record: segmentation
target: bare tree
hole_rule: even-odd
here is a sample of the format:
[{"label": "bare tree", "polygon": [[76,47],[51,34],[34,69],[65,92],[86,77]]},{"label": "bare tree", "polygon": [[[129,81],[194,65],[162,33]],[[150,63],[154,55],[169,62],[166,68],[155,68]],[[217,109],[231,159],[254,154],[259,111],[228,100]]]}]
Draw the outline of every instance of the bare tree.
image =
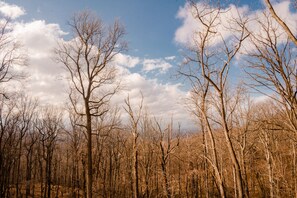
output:
[{"label": "bare tree", "polygon": [[[71,196],[76,198],[79,194],[78,190],[80,182],[79,167],[79,161],[81,149],[83,142],[82,143],[83,135],[79,126],[76,125],[76,123],[79,123],[78,119],[81,119],[81,117],[75,113],[72,109],[68,109],[69,120],[70,122],[70,126],[64,130],[67,136],[67,144],[70,148],[71,162],[70,168],[70,172],[69,170],[71,176],[70,180],[71,190]],[[66,178],[68,178],[68,175],[66,175]]]},{"label": "bare tree", "polygon": [[296,47],[292,46],[288,39],[283,39],[283,35],[281,31],[273,25],[271,16],[264,12],[264,19],[257,21],[261,28],[261,33],[251,33],[250,41],[253,45],[254,49],[248,53],[248,57],[247,61],[249,68],[246,70],[252,80],[249,84],[255,89],[273,99],[279,103],[284,117],[284,122],[286,125],[286,129],[292,132],[295,134],[297,130],[297,88],[296,84],[297,80],[297,66],[295,58],[296,54]]},{"label": "bare tree", "polygon": [[162,129],[162,127],[160,123],[156,120],[155,121],[156,126],[154,130],[158,133],[159,136],[158,141],[158,146],[161,152],[160,159],[161,157],[161,166],[163,181],[167,198],[171,198],[173,193],[172,192],[172,188],[170,180],[170,176],[169,172],[168,167],[170,160],[170,158],[179,145],[179,137],[178,135],[175,139],[173,136],[173,123],[172,119],[170,125],[169,123],[166,129]]},{"label": "bare tree", "polygon": [[[202,113],[207,128],[210,121],[213,122],[213,127],[217,123],[221,128],[225,138],[225,141],[234,170],[236,185],[235,194],[239,197],[244,197],[245,195],[242,178],[242,174],[239,162],[235,150],[231,135],[232,129],[230,122],[231,115],[236,107],[237,103],[231,104],[228,87],[228,81],[229,73],[232,68],[232,61],[238,53],[242,45],[242,43],[249,35],[245,27],[247,21],[239,16],[238,19],[232,18],[228,20],[228,24],[224,25],[221,20],[221,16],[228,11],[222,9],[218,3],[218,7],[204,3],[198,4],[195,2],[190,2],[191,9],[193,16],[201,27],[194,36],[193,43],[190,49],[193,53],[193,56],[186,56],[188,65],[186,70],[181,71],[181,74],[187,77],[191,81],[194,92],[199,93],[202,97],[199,103],[206,99],[207,99],[206,105],[216,112],[212,117],[210,113]],[[221,197],[225,197],[225,193],[222,186],[218,172],[216,174],[217,182],[220,188]],[[227,36],[220,33],[220,28],[230,32]],[[206,111],[207,107],[201,106],[201,110]]]},{"label": "bare tree", "polygon": [[119,85],[115,83],[116,69],[111,65],[114,56],[126,48],[126,44],[121,41],[125,33],[122,25],[117,20],[114,24],[107,28],[104,25],[101,20],[89,12],[85,11],[74,16],[69,24],[73,31],[74,37],[71,41],[62,43],[60,43],[59,47],[56,51],[59,62],[63,63],[68,72],[71,86],[71,91],[69,95],[70,100],[76,113],[84,118],[84,123],[78,124],[86,129],[87,147],[87,167],[88,172],[87,183],[87,194],[88,198],[92,197],[92,140],[93,127],[92,126],[92,118],[101,116],[108,112],[110,98],[119,90]]},{"label": "bare tree", "polygon": [[49,107],[44,109],[41,112],[40,117],[36,121],[35,127],[39,133],[39,137],[40,139],[42,156],[45,162],[45,189],[43,197],[46,198],[50,198],[51,196],[52,171],[53,159],[55,149],[56,151],[58,133],[61,133],[62,125],[61,127],[62,118],[62,114],[57,112],[53,107]]},{"label": "bare tree", "polygon": [[10,194],[9,187],[12,180],[11,172],[14,168],[13,164],[16,159],[16,153],[18,145],[17,127],[18,125],[19,119],[18,115],[15,114],[16,110],[16,102],[9,100],[2,95],[0,97],[0,179],[0,197],[9,197]]},{"label": "bare tree", "polygon": [[131,164],[132,168],[132,190],[133,196],[131,197],[138,198],[139,196],[139,188],[138,181],[139,183],[138,168],[138,146],[139,128],[139,124],[143,112],[143,97],[142,95],[141,101],[137,110],[133,110],[132,105],[131,106],[129,95],[125,101],[126,107],[124,107],[125,111],[128,113],[130,122],[130,130],[133,137],[132,150],[132,160]]},{"label": "bare tree", "polygon": [[[251,35],[250,37],[251,47],[248,51],[247,66],[246,71],[251,79],[248,84],[257,91],[267,96],[265,103],[269,104],[269,107],[266,107],[264,116],[256,122],[261,132],[259,138],[263,146],[264,154],[266,161],[266,167],[267,171],[270,197],[277,196],[280,190],[279,186],[281,183],[280,176],[276,176],[280,166],[283,166],[280,154],[278,154],[279,150],[278,143],[280,133],[285,139],[287,135],[291,141],[296,143],[297,119],[297,83],[297,75],[296,52],[297,40],[293,30],[278,16],[269,0],[264,0],[268,8],[268,12],[264,12],[261,17],[252,22],[257,24],[260,28],[257,32],[249,30]],[[297,194],[296,178],[295,165],[296,167],[295,147],[293,143],[292,153],[288,151],[286,154],[291,159],[292,167],[292,179],[286,182],[291,183],[293,191],[292,196]],[[267,116],[268,112],[272,111],[274,108],[274,114]],[[278,24],[274,24],[276,19]],[[287,146],[292,144],[288,142]],[[268,101],[272,99],[273,102]]]},{"label": "bare tree", "polygon": [[20,172],[21,160],[23,149],[23,144],[24,144],[23,140],[30,130],[32,130],[34,116],[37,105],[37,101],[28,97],[29,96],[20,95],[19,102],[18,100],[17,107],[18,114],[19,120],[20,120],[18,125],[19,143],[19,150],[17,166],[17,173],[16,192],[16,197],[20,196],[19,191],[20,191],[19,186]]},{"label": "bare tree", "polygon": [[20,42],[13,38],[11,34],[12,29],[9,27],[11,24],[11,20],[9,19],[2,19],[0,23],[0,83],[7,82],[19,75],[15,72],[13,72],[12,67],[15,66],[23,66],[27,64],[27,58],[25,54],[21,52],[22,47],[20,43]]},{"label": "bare tree", "polygon": [[[291,30],[285,22],[285,21],[280,18],[280,17],[276,12],[273,6],[270,1],[271,0],[265,0],[265,3],[271,15],[283,29],[287,34],[288,36],[295,45],[297,46],[297,38],[294,34],[293,32],[295,31]],[[294,4],[295,6],[297,5],[297,1],[295,0]]]},{"label": "bare tree", "polygon": [[[199,121],[202,133],[206,132],[210,141],[210,145],[207,144],[207,138],[208,137],[204,136],[204,142],[203,142],[205,149],[204,157],[207,161],[213,168],[215,174],[214,175],[216,181],[219,189],[219,191],[222,197],[226,196],[222,173],[219,169],[218,154],[213,128],[211,126],[211,121],[209,118],[210,105],[208,104],[209,98],[210,85],[208,81],[204,79],[200,79],[195,77],[193,72],[189,71],[191,73],[180,71],[181,74],[189,77],[190,82],[191,80],[192,87],[189,110],[196,116]],[[208,71],[208,75],[210,75],[210,71]]]}]

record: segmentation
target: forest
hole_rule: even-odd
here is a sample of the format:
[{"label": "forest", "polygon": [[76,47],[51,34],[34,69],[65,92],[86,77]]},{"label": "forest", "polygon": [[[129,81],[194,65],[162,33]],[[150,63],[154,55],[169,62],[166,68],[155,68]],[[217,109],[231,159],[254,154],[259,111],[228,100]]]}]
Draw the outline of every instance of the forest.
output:
[{"label": "forest", "polygon": [[[212,197],[297,197],[297,27],[297,18],[293,19],[295,26],[279,16],[270,0],[263,0],[266,11],[251,19],[235,7],[226,10],[224,2],[212,1],[188,1],[187,5],[197,25],[197,30],[189,43],[184,46],[183,61],[176,70],[176,77],[191,86],[184,103],[197,127],[192,130],[185,131],[171,116],[161,119],[151,114],[145,103],[146,99],[140,91],[138,103],[133,103],[129,95],[122,95],[124,106],[117,106],[111,102],[114,95],[120,93],[122,88],[113,60],[118,54],[127,51],[128,44],[125,40],[126,29],[119,20],[107,25],[95,14],[90,11],[83,11],[74,15],[69,22],[73,37],[68,41],[59,41],[54,51],[56,61],[66,70],[69,89],[67,104],[63,107],[42,104],[39,100],[23,92],[6,89],[6,84],[25,77],[13,68],[29,64],[26,55],[21,49],[22,45],[11,36],[10,18],[2,18],[0,25],[0,84],[1,88],[0,103],[0,197],[41,197],[45,198],[72,197],[129,197],[138,198],[161,197],[189,197],[193,198]],[[231,79],[235,69],[240,71],[241,79],[235,81]],[[291,7],[296,14],[297,1],[291,1]],[[262,100],[255,100],[254,95],[261,96]],[[122,120],[122,114],[126,115],[126,120]]]}]

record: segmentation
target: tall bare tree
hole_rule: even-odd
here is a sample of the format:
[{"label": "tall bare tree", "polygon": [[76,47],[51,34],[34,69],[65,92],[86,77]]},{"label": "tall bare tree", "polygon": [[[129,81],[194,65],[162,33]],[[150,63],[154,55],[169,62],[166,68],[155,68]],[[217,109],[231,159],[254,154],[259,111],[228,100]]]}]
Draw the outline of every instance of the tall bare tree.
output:
[{"label": "tall bare tree", "polygon": [[62,126],[61,121],[62,123],[62,114],[54,109],[53,107],[48,107],[44,109],[42,109],[41,113],[36,121],[35,127],[39,133],[39,137],[40,139],[42,156],[45,162],[45,189],[43,197],[46,198],[50,198],[51,196],[52,171],[53,159],[54,153],[56,149],[57,144],[58,134],[61,133]]},{"label": "tall bare tree", "polygon": [[284,117],[284,122],[286,129],[292,132],[295,134],[297,130],[297,84],[296,86],[297,78],[297,64],[295,59],[296,55],[296,45],[292,45],[289,38],[284,38],[283,33],[280,29],[275,27],[272,22],[272,18],[268,13],[264,13],[263,19],[257,21],[261,28],[261,33],[251,32],[250,40],[253,46],[253,50],[248,53],[249,58],[247,60],[248,66],[247,72],[252,80],[250,84],[253,88],[260,92],[265,94],[279,103]]},{"label": "tall bare tree", "polygon": [[19,120],[19,116],[15,114],[16,110],[16,102],[11,100],[7,100],[2,94],[0,100],[0,179],[0,197],[8,197],[10,194],[9,189],[9,185],[12,180],[11,172],[15,166],[13,166],[15,159],[15,153],[17,152],[16,147],[17,149],[18,143],[17,128]]},{"label": "tall bare tree", "polygon": [[171,198],[172,196],[172,186],[170,180],[169,166],[170,158],[178,147],[179,145],[179,133],[176,138],[174,137],[173,136],[173,123],[172,119],[170,125],[169,123],[166,129],[162,129],[161,123],[156,120],[155,119],[155,124],[156,126],[154,130],[158,133],[159,133],[158,146],[161,152],[160,156],[162,175],[164,186],[167,198]]},{"label": "tall bare tree", "polygon": [[21,158],[23,154],[23,148],[24,144],[23,140],[30,130],[32,130],[33,121],[37,105],[37,101],[29,98],[28,96],[21,95],[19,100],[17,104],[18,115],[20,120],[18,125],[19,141],[19,149],[17,167],[17,173],[16,192],[16,197],[20,196],[19,193],[20,190],[19,187],[20,172],[21,172],[20,168],[21,164]]},{"label": "tall bare tree", "polygon": [[132,142],[132,160],[131,164],[132,170],[131,168],[132,178],[132,192],[133,196],[131,196],[135,198],[139,197],[139,186],[138,181],[139,183],[138,168],[138,139],[140,134],[139,133],[139,124],[143,111],[143,95],[141,101],[137,110],[135,111],[131,105],[129,95],[125,101],[125,105],[126,105],[124,108],[127,113],[128,113],[130,122],[130,130],[133,137]]},{"label": "tall bare tree", "polygon": [[113,56],[126,49],[126,43],[121,41],[125,32],[123,26],[117,21],[112,25],[107,28],[99,18],[87,11],[85,11],[74,16],[69,24],[72,29],[74,38],[68,42],[61,43],[56,51],[59,62],[63,63],[69,74],[70,84],[71,90],[69,96],[71,102],[76,113],[84,118],[84,122],[78,124],[85,128],[87,141],[87,168],[88,172],[87,183],[87,197],[92,198],[92,135],[93,131],[92,122],[92,117],[100,117],[109,111],[109,102],[111,98],[119,89],[119,85],[115,83],[116,71],[112,64]]},{"label": "tall bare tree", "polygon": [[[285,131],[286,136],[289,136],[292,141],[296,143],[297,121],[297,84],[296,43],[284,27],[275,25],[274,20],[277,16],[273,9],[272,5],[271,5],[269,12],[264,12],[262,17],[256,21],[260,27],[260,32],[251,32],[250,40],[252,44],[252,48],[248,53],[247,62],[248,66],[246,70],[251,79],[249,85],[256,90],[265,95],[269,98],[266,103],[271,99],[275,104],[271,103],[265,111],[269,113],[268,109],[274,106],[277,116],[268,116],[264,119],[259,119],[261,124],[260,130],[262,135],[260,138],[264,146],[265,156],[267,163],[267,167],[269,178],[270,196],[276,196],[279,188],[275,183],[275,173],[278,168],[275,166],[277,160],[275,160],[278,149],[277,147],[272,147],[271,145],[277,144],[277,140],[271,138],[274,131],[281,133]],[[294,153],[295,153],[295,143],[293,143],[292,153],[293,177],[294,179],[296,176],[295,167],[296,161]],[[297,191],[296,180],[292,179],[293,183],[294,194],[296,197]],[[264,2],[271,4],[268,0]],[[278,121],[282,119],[282,123]]]},{"label": "tall bare tree", "polygon": [[[234,175],[236,184],[235,195],[239,197],[244,197],[245,195],[242,178],[242,174],[238,158],[235,151],[234,144],[231,137],[232,129],[230,122],[231,115],[236,107],[237,103],[233,103],[229,94],[228,85],[229,72],[232,68],[232,62],[242,46],[242,43],[249,35],[245,28],[246,24],[246,20],[238,16],[238,19],[233,18],[227,19],[229,24],[224,24],[221,20],[222,15],[228,12],[218,5],[216,6],[203,2],[199,4],[190,0],[190,9],[200,28],[197,31],[189,48],[193,52],[192,56],[187,56],[187,69],[180,72],[192,82],[193,91],[197,93],[200,98],[200,110],[204,111],[203,116],[204,122],[209,129],[208,123],[216,122],[221,127],[232,164],[234,168]],[[221,197],[226,197],[225,192],[221,183],[219,174],[216,172],[216,178],[220,191]],[[208,109],[209,108],[216,112],[212,116]],[[222,34],[220,29],[230,32],[227,34]],[[218,166],[215,164],[211,164],[213,167]]]}]

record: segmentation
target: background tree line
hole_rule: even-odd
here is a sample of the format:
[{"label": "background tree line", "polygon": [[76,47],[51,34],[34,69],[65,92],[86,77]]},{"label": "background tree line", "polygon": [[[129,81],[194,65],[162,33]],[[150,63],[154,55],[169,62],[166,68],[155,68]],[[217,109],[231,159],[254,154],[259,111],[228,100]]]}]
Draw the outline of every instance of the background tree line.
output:
[{"label": "background tree line", "polygon": [[[296,38],[294,31],[276,13],[269,0],[265,0],[268,10],[256,19],[250,19],[239,12],[233,13],[228,21],[228,25],[222,25],[221,17],[229,11],[214,2],[188,2],[189,9],[200,27],[195,34],[192,43],[185,47],[187,54],[177,73],[191,84],[190,96],[187,101],[188,107],[198,126],[197,133],[182,132],[173,121],[165,122],[152,116],[145,106],[145,100],[140,92],[142,100],[137,104],[132,104],[129,96],[125,96],[123,108],[129,119],[127,123],[122,121],[119,109],[111,104],[110,100],[121,88],[116,69],[113,65],[113,58],[128,47],[124,41],[125,29],[118,21],[107,27],[103,22],[90,12],[83,12],[76,15],[68,22],[73,32],[73,40],[60,42],[55,50],[57,61],[63,64],[68,73],[69,87],[69,102],[65,108],[44,105],[23,93],[14,93],[4,89],[0,98],[0,197],[169,197],[297,197],[296,148],[297,116],[297,81]],[[20,76],[11,69],[14,65],[26,65],[26,56],[19,53],[20,45],[9,36],[8,20],[1,27],[0,45],[1,51],[0,80],[3,87],[5,82]],[[229,78],[240,57],[242,69],[249,78],[246,82],[236,83]],[[255,90],[268,96],[263,102],[256,102],[251,99],[250,90]],[[258,26],[260,30],[256,32],[251,27],[251,23]],[[223,35],[222,29],[230,32]]]}]

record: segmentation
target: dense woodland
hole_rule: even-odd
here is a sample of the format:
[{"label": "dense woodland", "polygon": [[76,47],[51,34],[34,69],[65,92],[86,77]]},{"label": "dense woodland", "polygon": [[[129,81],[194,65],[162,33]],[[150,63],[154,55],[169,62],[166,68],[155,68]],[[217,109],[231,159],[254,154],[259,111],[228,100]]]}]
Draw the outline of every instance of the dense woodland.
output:
[{"label": "dense woodland", "polygon": [[[124,96],[123,112],[111,102],[112,97],[121,91],[120,82],[117,78],[117,73],[112,61],[117,54],[126,50],[127,45],[124,41],[125,29],[118,20],[109,26],[104,26],[102,21],[90,12],[81,12],[68,21],[75,38],[67,42],[60,42],[55,50],[56,61],[63,64],[69,75],[69,102],[63,108],[41,104],[38,100],[23,93],[16,93],[5,89],[5,83],[22,77],[10,69],[17,65],[26,65],[26,56],[19,53],[21,45],[10,37],[9,20],[1,24],[0,46],[1,50],[0,81],[3,88],[0,99],[0,197],[169,197],[297,197],[297,56],[297,47],[296,29],[292,30],[276,13],[269,0],[265,0],[267,10],[254,20],[234,13],[224,28],[229,31],[229,36],[220,33],[222,26],[221,16],[228,12],[215,3],[187,2],[199,26],[191,44],[185,46],[184,61],[176,72],[180,78],[191,85],[190,96],[184,100],[198,127],[193,131],[184,131],[170,118],[159,119],[150,114],[145,104],[145,98],[139,93],[141,100],[136,104],[131,102],[129,96]],[[234,67],[246,76],[245,81],[235,82],[230,80],[230,74]],[[250,93],[264,94],[265,99],[255,101]],[[123,121],[120,113],[128,115],[129,121]],[[259,31],[254,31],[253,26],[257,26]],[[291,1],[293,7],[297,3]]]}]

